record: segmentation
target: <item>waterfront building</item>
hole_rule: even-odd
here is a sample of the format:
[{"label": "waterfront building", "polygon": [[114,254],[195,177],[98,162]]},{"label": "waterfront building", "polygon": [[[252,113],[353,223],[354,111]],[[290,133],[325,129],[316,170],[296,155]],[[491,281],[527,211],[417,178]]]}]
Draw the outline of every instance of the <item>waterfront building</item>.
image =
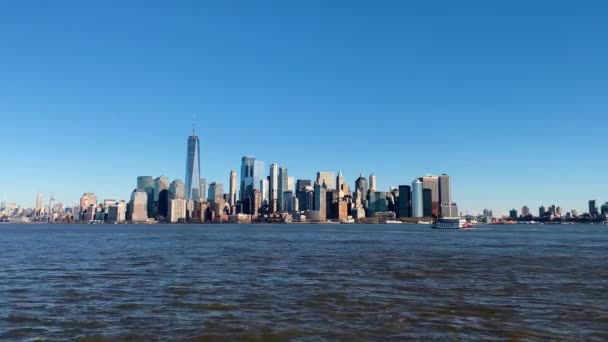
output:
[{"label": "waterfront building", "polygon": [[539,213],[538,217],[544,217],[546,213],[546,208],[544,206],[540,206],[542,207],[539,207]]},{"label": "waterfront building", "polygon": [[184,199],[171,199],[169,207],[169,216],[168,221],[172,223],[181,222],[185,221],[186,219],[187,205],[187,201]]},{"label": "waterfront building", "polygon": [[510,210],[509,214],[509,218],[513,220],[516,220],[518,218],[517,211],[516,209],[511,209],[513,210]]},{"label": "waterfront building", "polygon": [[200,194],[199,198],[201,202],[202,201],[207,202],[208,199],[207,194],[207,189],[206,180],[205,178],[201,178],[199,183],[200,185],[199,190]]},{"label": "waterfront building", "polygon": [[412,211],[412,217],[423,217],[424,212],[423,209],[423,183],[419,179],[415,179],[412,184],[412,197],[411,201]]},{"label": "waterfront building", "polygon": [[193,121],[192,135],[187,139],[187,156],[185,178],[185,200],[195,200],[200,198],[205,189],[199,189],[200,183],[200,144],[198,136],[195,133],[195,122]]},{"label": "waterfront building", "polygon": [[88,206],[92,204],[96,205],[97,203],[96,197],[94,193],[84,193],[82,197],[80,199],[80,203],[79,203],[81,210],[85,210],[83,209],[90,207]]},{"label": "waterfront building", "polygon": [[257,189],[261,191],[261,184],[260,182],[267,179],[267,178],[265,174],[265,165],[264,161],[259,160],[255,160],[254,162],[253,179],[254,189]]},{"label": "waterfront building", "polygon": [[336,177],[334,172],[317,172],[317,176],[316,183],[321,185],[325,184],[326,190],[331,190],[336,188],[335,185],[335,181]]},{"label": "waterfront building", "polygon": [[186,195],[185,190],[186,188],[184,184],[181,180],[177,179],[171,183],[169,187],[169,191],[170,199],[185,199]]},{"label": "waterfront building", "polygon": [[432,190],[427,188],[423,188],[423,213],[424,217],[430,217],[434,215],[433,208],[432,194]]},{"label": "waterfront building", "polygon": [[578,213],[576,209],[572,209],[571,211],[571,215],[574,217],[577,217],[578,215]]},{"label": "waterfront building", "polygon": [[283,212],[293,212],[294,210],[293,201],[294,195],[293,191],[289,190],[287,190],[283,192],[282,197],[282,205],[281,207]]},{"label": "waterfront building", "polygon": [[314,206],[315,196],[314,188],[309,185],[303,187],[297,192],[297,196],[299,205],[299,211],[309,211],[314,210]]},{"label": "waterfront building", "polygon": [[528,217],[530,215],[530,211],[528,207],[527,206],[523,206],[521,210],[521,213],[522,217]]},{"label": "waterfront building", "polygon": [[132,192],[131,198],[131,221],[138,222],[143,222],[148,219],[147,206],[148,201],[147,198],[147,193],[143,190],[137,189]]},{"label": "waterfront building", "polygon": [[250,212],[253,217],[257,217],[259,214],[260,209],[262,206],[262,194],[260,190],[256,189],[254,189],[253,196],[252,207]]},{"label": "waterfront building", "polygon": [[374,217],[374,214],[380,212],[385,212],[388,210],[387,203],[387,196],[386,192],[380,191],[373,191],[372,192],[370,188],[370,196],[368,209],[366,214],[370,217]]},{"label": "waterfront building", "polygon": [[236,178],[237,178],[235,169],[230,172],[229,194],[229,201],[228,201],[231,206],[234,206],[236,203]]},{"label": "waterfront building", "polygon": [[122,223],[125,221],[126,217],[126,210],[125,203],[123,202],[118,202],[120,203],[111,204],[108,208],[108,222],[113,223]]},{"label": "waterfront building", "polygon": [[605,217],[608,213],[608,202],[605,202],[605,203],[601,205],[600,210],[600,214]]},{"label": "waterfront building", "polygon": [[280,212],[283,211],[287,211],[284,206],[283,197],[284,192],[287,191],[288,187],[288,172],[286,167],[279,167],[278,182],[278,209],[276,209]]},{"label": "waterfront building", "polygon": [[589,214],[591,217],[592,218],[596,218],[598,215],[598,209],[596,205],[596,200],[589,200],[588,204],[589,210]]},{"label": "waterfront building", "polygon": [[326,198],[327,188],[324,182],[322,185],[317,182],[314,186],[314,211],[318,212],[318,220],[322,222],[326,221],[327,217],[327,213]]},{"label": "waterfront building", "polygon": [[426,215],[429,213],[425,211],[425,216],[431,216],[440,217],[440,206],[439,183],[439,176],[427,175],[421,178],[423,185],[423,189],[427,189],[430,190],[430,209],[431,215]]},{"label": "waterfront building", "polygon": [[360,176],[355,182],[355,197],[356,203],[361,205],[365,208],[367,208],[367,196],[369,189],[369,187],[368,180],[360,174]]},{"label": "waterfront building", "polygon": [[397,213],[399,217],[412,217],[411,208],[411,187],[407,185],[399,185],[399,189],[398,208]]},{"label": "waterfront building", "polygon": [[43,195],[42,193],[38,193],[36,199],[35,216],[38,216],[42,214],[43,212]]},{"label": "waterfront building", "polygon": [[269,187],[269,212],[273,213],[277,212],[278,208],[278,192],[279,188],[278,187],[279,177],[278,164],[274,163],[270,166]]},{"label": "waterfront building", "polygon": [[260,190],[262,202],[262,206],[268,204],[269,196],[269,181],[268,178],[260,180],[259,192]]},{"label": "waterfront building", "polygon": [[239,197],[242,202],[245,198],[250,198],[252,195],[254,187],[254,172],[255,158],[248,156],[243,156],[241,164],[241,176],[240,174],[241,181],[240,188],[240,192]]},{"label": "waterfront building", "polygon": [[209,201],[213,203],[222,203],[224,194],[223,186],[221,183],[213,182],[209,184]]},{"label": "waterfront building", "polygon": [[458,215],[451,215],[451,206],[452,202],[451,187],[451,178],[447,174],[443,174],[438,177],[439,193],[439,201],[441,216],[444,217],[454,217]]},{"label": "waterfront building", "polygon": [[160,176],[154,179],[154,202],[158,202],[160,193],[163,190],[168,190],[170,183],[170,182],[169,178],[163,175]]},{"label": "waterfront building", "polygon": [[[373,172],[369,177],[369,191],[372,192],[377,190],[376,176]],[[370,201],[371,203],[371,200]]]},{"label": "waterfront building", "polygon": [[151,176],[138,176],[137,179],[137,189],[142,190],[146,192],[148,201],[147,206],[147,213],[152,216],[154,205],[154,197],[155,189],[154,178]]}]

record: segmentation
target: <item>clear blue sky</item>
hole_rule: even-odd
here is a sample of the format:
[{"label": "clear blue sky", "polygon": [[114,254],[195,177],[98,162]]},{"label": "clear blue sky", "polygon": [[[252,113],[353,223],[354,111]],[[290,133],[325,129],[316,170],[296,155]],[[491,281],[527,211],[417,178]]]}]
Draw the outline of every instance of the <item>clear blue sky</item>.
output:
[{"label": "clear blue sky", "polygon": [[181,1],[18,1],[0,1],[0,114],[2,157],[0,169],[0,197],[31,207],[38,192],[73,205],[84,191],[96,192],[99,198],[128,198],[139,174],[184,179],[186,146],[193,112],[198,115],[203,177],[227,184],[230,170],[238,169],[242,155],[254,155],[267,163],[284,164],[295,178],[313,178],[316,170],[342,171],[351,184],[360,173],[376,172],[380,188],[407,183],[426,173],[447,173],[453,176],[453,194],[461,209],[477,212],[488,206],[499,214],[526,204],[535,211],[540,204],[585,209],[588,198],[608,201],[607,115],[608,103],[608,3],[601,1]]}]

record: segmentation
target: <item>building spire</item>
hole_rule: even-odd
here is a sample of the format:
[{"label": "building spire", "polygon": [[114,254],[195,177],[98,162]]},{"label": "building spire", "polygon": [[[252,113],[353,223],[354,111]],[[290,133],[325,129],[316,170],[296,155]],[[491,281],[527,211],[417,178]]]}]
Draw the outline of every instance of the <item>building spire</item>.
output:
[{"label": "building spire", "polygon": [[193,120],[192,125],[193,123],[192,132],[192,136],[195,136],[195,122],[196,124],[195,118],[195,114],[193,114]]}]

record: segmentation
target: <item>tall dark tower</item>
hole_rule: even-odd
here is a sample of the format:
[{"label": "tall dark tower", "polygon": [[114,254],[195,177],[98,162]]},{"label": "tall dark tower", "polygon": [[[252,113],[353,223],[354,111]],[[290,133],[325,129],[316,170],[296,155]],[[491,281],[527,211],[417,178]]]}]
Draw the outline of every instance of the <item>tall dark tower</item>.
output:
[{"label": "tall dark tower", "polygon": [[204,191],[199,189],[200,185],[200,144],[198,136],[195,135],[195,120],[193,117],[193,124],[192,135],[188,138],[187,145],[187,156],[185,182],[186,198],[188,200],[199,200]]}]

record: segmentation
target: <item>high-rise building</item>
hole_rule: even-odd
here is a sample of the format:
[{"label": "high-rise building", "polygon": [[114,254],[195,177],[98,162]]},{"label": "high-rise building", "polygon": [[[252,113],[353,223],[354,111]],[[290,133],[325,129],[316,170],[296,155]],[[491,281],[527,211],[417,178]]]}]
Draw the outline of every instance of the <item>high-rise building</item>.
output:
[{"label": "high-rise building", "polygon": [[206,179],[205,178],[201,178],[199,183],[200,185],[199,189],[200,195],[200,200],[205,202],[208,200],[207,191]]},{"label": "high-rise building", "polygon": [[39,215],[42,213],[44,205],[43,202],[43,197],[42,193],[38,193],[37,195],[36,202],[35,214],[38,215]]},{"label": "high-rise building", "polygon": [[320,183],[317,181],[314,186],[314,211],[319,212],[319,220],[323,222],[327,220],[327,209],[326,200],[327,194],[326,196],[327,190],[326,183]]},{"label": "high-rise building", "polygon": [[158,202],[159,200],[159,195],[162,190],[168,190],[170,182],[168,177],[162,175],[154,179],[154,202]]},{"label": "high-rise building", "polygon": [[589,208],[589,213],[592,218],[596,218],[598,215],[598,209],[596,205],[596,200],[589,200],[588,204]]},{"label": "high-rise building", "polygon": [[423,189],[430,189],[430,198],[431,208],[430,206],[432,216],[439,217],[440,215],[440,206],[439,183],[439,176],[427,175],[421,178],[423,185]]},{"label": "high-rise building", "polygon": [[294,177],[290,176],[288,178],[287,186],[287,190],[291,191],[295,193],[295,186]]},{"label": "high-rise building", "polygon": [[198,136],[195,135],[195,123],[193,120],[193,127],[192,134],[187,141],[187,159],[186,164],[185,187],[185,200],[195,200],[199,199],[204,191],[204,189],[199,189],[200,183],[200,144]]},{"label": "high-rise building", "polygon": [[137,179],[137,189],[142,190],[146,192],[148,202],[147,205],[147,212],[150,216],[153,212],[154,204],[155,184],[153,176],[138,176]]},{"label": "high-rise building", "polygon": [[267,205],[269,200],[269,180],[267,179],[264,179],[260,180],[260,185],[259,189],[262,203],[262,205]]},{"label": "high-rise building", "polygon": [[230,193],[229,194],[229,202],[231,206],[234,206],[236,203],[236,171],[232,170],[230,174],[230,178],[229,189]]},{"label": "high-rise building", "polygon": [[317,176],[316,183],[321,185],[325,184],[326,186],[326,190],[332,190],[336,188],[335,186],[335,182],[336,176],[335,178],[335,173],[331,172],[317,172]]},{"label": "high-rise building", "polygon": [[283,197],[284,192],[287,191],[288,187],[288,172],[286,167],[279,167],[278,182],[278,211],[286,211],[284,206]]},{"label": "high-rise building", "polygon": [[259,183],[267,178],[265,174],[265,165],[264,161],[259,160],[255,160],[254,162],[253,179],[253,185],[254,189],[257,189],[261,191],[261,187],[260,189],[261,183]]},{"label": "high-rise building", "polygon": [[253,217],[257,217],[259,213],[259,211],[262,206],[262,194],[260,190],[256,189],[254,189],[252,205],[250,212]]},{"label": "high-rise building", "polygon": [[366,208],[367,206],[367,196],[369,189],[369,187],[368,180],[360,174],[360,176],[355,182],[355,199],[356,203],[360,204],[364,207]]},{"label": "high-rise building", "polygon": [[376,213],[388,211],[387,206],[386,192],[380,191],[370,191],[370,197],[368,209],[368,217],[374,217]]},{"label": "high-rise building", "polygon": [[80,200],[80,206],[81,210],[83,210],[87,208],[91,205],[95,205],[97,204],[96,197],[94,193],[84,193]]},{"label": "high-rise building", "polygon": [[171,183],[169,187],[169,191],[170,199],[185,199],[186,193],[185,194],[186,188],[184,184],[181,180],[177,179]]},{"label": "high-rise building", "polygon": [[130,206],[132,209],[131,216],[131,220],[135,222],[142,222],[148,220],[147,205],[148,202],[147,197],[147,193],[143,190],[137,189],[132,192],[131,198],[131,202]]},{"label": "high-rise building", "polygon": [[168,217],[169,222],[174,223],[182,221],[185,221],[186,217],[187,208],[187,201],[184,199],[171,199],[169,206],[169,219]]},{"label": "high-rise building", "polygon": [[209,201],[213,203],[222,203],[224,194],[223,186],[221,183],[213,182],[209,184]]},{"label": "high-rise building", "polygon": [[243,156],[241,164],[241,173],[240,177],[241,181],[239,195],[240,200],[243,201],[247,198],[251,198],[253,193],[254,185],[254,175],[255,157]]},{"label": "high-rise building", "polygon": [[270,166],[269,187],[269,209],[272,214],[278,210],[278,195],[279,187],[278,189],[279,175],[278,166],[275,162]]},{"label": "high-rise building", "polygon": [[412,217],[423,217],[424,212],[423,209],[423,183],[419,179],[415,179],[412,184],[412,197],[411,201],[412,211]]},{"label": "high-rise building", "polygon": [[397,213],[399,217],[412,217],[411,210],[411,187],[407,185],[400,185],[399,188],[398,209]]},{"label": "high-rise building", "polygon": [[296,189],[294,190],[298,191],[304,189],[304,188],[312,186],[312,184],[311,180],[307,180],[299,179],[296,182]]},{"label": "high-rise building", "polygon": [[292,212],[295,210],[293,204],[294,195],[293,191],[289,190],[285,190],[283,193],[282,198],[283,203],[282,204],[282,211],[287,212]]},{"label": "high-rise building", "polygon": [[524,217],[526,217],[530,215],[530,211],[528,207],[527,206],[523,206],[521,210],[521,215]]},{"label": "high-rise building", "polygon": [[515,220],[518,218],[517,211],[516,209],[512,209],[511,211],[510,209],[509,215],[510,219]]},{"label": "high-rise building", "polygon": [[[369,190],[372,191],[376,191],[377,189],[376,177],[374,173],[372,173],[369,177]],[[371,203],[371,200],[370,201]]]},{"label": "high-rise building", "polygon": [[451,208],[452,199],[451,192],[451,177],[445,174],[443,174],[438,177],[439,193],[439,204],[441,208],[441,216],[446,217],[451,217],[450,213],[451,209],[448,210],[447,208]]},{"label": "high-rise building", "polygon": [[544,206],[540,206],[542,207],[539,207],[539,215],[537,216],[541,217],[545,216],[546,212],[546,208]]},{"label": "high-rise building", "polygon": [[345,182],[344,177],[342,173],[341,169],[340,169],[336,178],[336,189],[342,192],[340,195],[340,197],[344,197],[343,188]]},{"label": "high-rise building", "polygon": [[423,213],[424,217],[431,217],[434,215],[433,208],[432,194],[432,190],[427,188],[423,188]]}]

